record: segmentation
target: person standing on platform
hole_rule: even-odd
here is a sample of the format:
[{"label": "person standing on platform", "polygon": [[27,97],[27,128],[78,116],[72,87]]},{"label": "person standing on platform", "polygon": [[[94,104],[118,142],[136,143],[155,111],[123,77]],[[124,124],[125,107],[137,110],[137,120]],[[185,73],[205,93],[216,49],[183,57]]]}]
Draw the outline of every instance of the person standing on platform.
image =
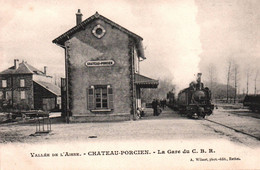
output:
[{"label": "person standing on platform", "polygon": [[153,98],[152,104],[153,112],[153,116],[157,116],[157,106],[158,104],[156,100],[154,99]]}]

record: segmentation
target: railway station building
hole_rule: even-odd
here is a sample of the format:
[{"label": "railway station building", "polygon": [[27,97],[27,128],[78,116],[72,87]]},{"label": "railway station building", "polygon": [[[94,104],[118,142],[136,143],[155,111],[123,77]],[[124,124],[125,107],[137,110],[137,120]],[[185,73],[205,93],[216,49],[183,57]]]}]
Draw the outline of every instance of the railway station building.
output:
[{"label": "railway station building", "polygon": [[20,63],[18,59],[14,59],[14,65],[7,69],[0,72],[0,105],[1,109],[8,108],[26,110],[47,110],[49,111],[54,110],[58,110],[60,105],[61,105],[60,100],[61,93],[60,88],[52,83],[52,77],[47,75],[47,67],[44,67],[44,71],[41,71],[24,61]]},{"label": "railway station building", "polygon": [[83,21],[81,13],[79,9],[76,15],[76,25],[72,28],[52,41],[57,45],[63,48],[65,52],[65,69],[66,75],[62,82],[62,92],[63,114],[72,122],[112,121],[119,120],[129,120],[134,118],[138,107],[141,107],[141,103],[140,88],[157,88],[159,81],[147,77],[140,74],[139,66],[139,62],[145,59],[142,43],[143,38],[110,20],[96,12],[95,14]]}]

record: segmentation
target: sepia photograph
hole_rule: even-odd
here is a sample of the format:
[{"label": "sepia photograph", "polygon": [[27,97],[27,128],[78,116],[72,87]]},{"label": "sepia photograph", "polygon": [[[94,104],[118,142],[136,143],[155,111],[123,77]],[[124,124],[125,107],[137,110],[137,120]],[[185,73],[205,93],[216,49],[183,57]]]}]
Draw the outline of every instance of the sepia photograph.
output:
[{"label": "sepia photograph", "polygon": [[107,1],[101,0],[44,0],[0,0],[1,7],[0,14],[0,170],[19,169],[134,169],[260,169],[260,21],[259,0],[114,0]]}]

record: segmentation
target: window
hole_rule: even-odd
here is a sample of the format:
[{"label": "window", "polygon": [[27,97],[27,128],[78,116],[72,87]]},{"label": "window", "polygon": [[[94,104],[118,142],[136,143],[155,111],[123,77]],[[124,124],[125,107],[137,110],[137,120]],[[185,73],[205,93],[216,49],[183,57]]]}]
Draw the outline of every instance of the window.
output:
[{"label": "window", "polygon": [[95,91],[95,106],[97,109],[108,108],[107,93],[107,87],[98,87],[100,88],[96,88]]},{"label": "window", "polygon": [[97,25],[93,28],[92,33],[93,33],[95,37],[100,38],[101,38],[105,35],[106,31],[107,30],[103,29],[105,28],[100,25]]},{"label": "window", "polygon": [[2,87],[7,87],[7,80],[2,80]]},{"label": "window", "polygon": [[25,87],[25,80],[24,79],[20,79],[20,87]]},{"label": "window", "polygon": [[25,91],[21,91],[21,99],[25,99]]},{"label": "window", "polygon": [[102,110],[106,111],[112,109],[113,109],[113,91],[110,85],[98,85],[96,86],[92,86],[88,89],[87,94],[88,92],[88,109],[91,110]]}]

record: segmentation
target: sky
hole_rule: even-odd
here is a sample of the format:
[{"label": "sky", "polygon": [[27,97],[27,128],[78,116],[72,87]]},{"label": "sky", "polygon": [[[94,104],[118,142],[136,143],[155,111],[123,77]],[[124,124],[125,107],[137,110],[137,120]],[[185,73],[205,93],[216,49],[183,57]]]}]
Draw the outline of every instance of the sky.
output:
[{"label": "sky", "polygon": [[[196,0],[196,4],[198,9],[197,18],[197,22],[200,26],[200,41],[202,45],[202,53],[199,54],[200,60],[199,67],[203,73],[207,74],[208,65],[213,65],[217,68],[217,72],[219,81],[224,83],[226,82],[227,68],[227,60],[231,59],[238,64],[239,70],[239,88],[240,94],[246,89],[246,73],[249,68],[249,93],[254,93],[254,80],[258,69],[260,73],[260,13],[259,9],[260,5],[260,0]],[[260,74],[258,76],[257,86],[260,94]]]},{"label": "sky", "polygon": [[[170,79],[179,89],[184,88],[193,80],[198,72],[202,72],[205,79],[208,67],[211,62],[217,67],[218,79],[221,82],[225,82],[225,65],[228,57],[232,57],[241,64],[241,70],[252,64],[252,68],[259,67],[259,49],[260,44],[259,39],[259,11],[256,7],[260,6],[260,1],[254,0],[157,0],[150,1],[146,0],[112,0],[108,1],[100,0],[76,0],[72,1],[66,0],[59,1],[55,0],[36,0],[32,1],[26,0],[21,0],[17,1],[13,0],[0,0],[1,9],[0,14],[0,71],[12,66],[15,58],[26,61],[30,64],[41,70],[46,66],[48,67],[48,73],[52,75],[64,75],[64,50],[51,42],[51,41],[71,28],[75,26],[76,22],[75,12],[80,8],[83,15],[83,20],[87,19],[97,11],[100,14],[144,38],[143,43],[145,51],[145,55],[147,59],[141,62],[141,74],[157,79]],[[241,89],[244,84],[244,76],[241,71]]]}]

